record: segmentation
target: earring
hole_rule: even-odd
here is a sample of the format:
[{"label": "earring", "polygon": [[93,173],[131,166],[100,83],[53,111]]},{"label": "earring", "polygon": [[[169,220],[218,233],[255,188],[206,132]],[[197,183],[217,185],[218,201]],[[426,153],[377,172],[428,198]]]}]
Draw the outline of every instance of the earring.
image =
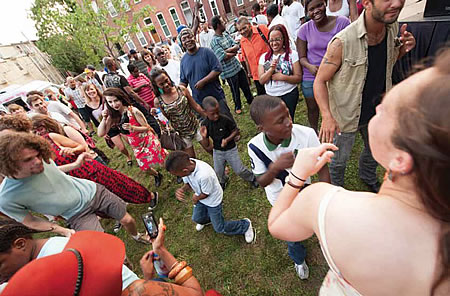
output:
[{"label": "earring", "polygon": [[159,93],[162,94],[163,94],[163,90],[160,88],[158,88]]}]

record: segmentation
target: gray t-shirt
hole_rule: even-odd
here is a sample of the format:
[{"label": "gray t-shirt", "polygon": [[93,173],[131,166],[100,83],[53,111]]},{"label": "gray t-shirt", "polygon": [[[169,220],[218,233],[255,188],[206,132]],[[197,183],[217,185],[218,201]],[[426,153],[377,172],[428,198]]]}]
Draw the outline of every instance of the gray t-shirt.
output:
[{"label": "gray t-shirt", "polygon": [[27,214],[31,211],[43,214],[57,216],[61,216],[67,220],[84,209],[94,197],[96,193],[96,183],[91,181],[74,177],[67,175],[58,169],[54,162],[51,159],[50,164],[44,163],[44,172],[21,179],[15,179],[6,177],[0,186],[0,211],[6,215],[22,223]]}]

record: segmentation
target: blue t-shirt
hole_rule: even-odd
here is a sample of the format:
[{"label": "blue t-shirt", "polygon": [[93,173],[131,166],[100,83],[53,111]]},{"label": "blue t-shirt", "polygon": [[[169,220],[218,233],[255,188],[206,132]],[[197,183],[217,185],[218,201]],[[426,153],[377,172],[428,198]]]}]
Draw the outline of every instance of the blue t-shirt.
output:
[{"label": "blue t-shirt", "polygon": [[91,181],[74,177],[67,175],[58,169],[54,162],[51,159],[50,164],[44,163],[44,172],[22,179],[14,179],[6,177],[0,186],[0,211],[6,215],[22,223],[29,211],[56,216],[61,216],[66,219],[68,219],[80,212],[86,207],[96,194],[96,183]]},{"label": "blue t-shirt", "polygon": [[195,88],[195,83],[207,76],[212,71],[222,72],[222,66],[212,50],[208,48],[200,47],[196,53],[192,55],[187,52],[182,58],[180,66],[180,82],[187,84],[191,87],[193,97],[197,103],[202,104],[203,99],[208,96],[212,96],[219,100],[224,99],[225,95],[218,79],[214,80],[203,87],[203,89],[199,90]]}]

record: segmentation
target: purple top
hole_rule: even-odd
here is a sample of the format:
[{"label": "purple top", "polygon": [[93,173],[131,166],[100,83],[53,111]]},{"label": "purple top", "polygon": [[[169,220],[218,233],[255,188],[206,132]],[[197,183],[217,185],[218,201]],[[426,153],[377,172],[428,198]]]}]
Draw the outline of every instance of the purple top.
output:
[{"label": "purple top", "polygon": [[[298,33],[298,37],[302,40],[307,42],[307,57],[309,62],[313,65],[319,66],[326,52],[327,46],[330,40],[339,32],[351,23],[347,17],[338,16],[336,20],[336,24],[332,30],[328,32],[320,32],[317,28],[313,20],[311,20],[302,25]],[[309,70],[303,67],[303,80],[308,81],[312,81],[316,78],[309,71]]]}]

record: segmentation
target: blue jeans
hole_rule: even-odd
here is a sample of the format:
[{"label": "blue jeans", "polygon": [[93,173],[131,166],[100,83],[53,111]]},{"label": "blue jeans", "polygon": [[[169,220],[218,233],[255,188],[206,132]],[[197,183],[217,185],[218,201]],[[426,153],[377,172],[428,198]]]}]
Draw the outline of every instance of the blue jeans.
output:
[{"label": "blue jeans", "polygon": [[297,264],[302,264],[305,260],[306,254],[306,250],[302,243],[300,242],[287,242],[288,246],[288,253],[291,259]]},{"label": "blue jeans", "polygon": [[214,229],[217,233],[222,233],[228,235],[243,235],[247,231],[249,227],[249,223],[247,220],[225,221],[223,215],[222,207],[222,203],[215,207],[209,207],[199,202],[195,206],[194,204],[192,219],[195,222],[199,224],[206,224],[211,222]]},{"label": "blue jeans", "polygon": [[281,99],[286,105],[289,110],[290,115],[293,123],[294,121],[295,112],[299,97],[299,93],[297,85],[293,90],[288,93],[281,96],[280,97]]},{"label": "blue jeans", "polygon": [[[335,134],[334,143],[340,150],[335,151],[329,167],[330,171],[331,183],[338,186],[344,186],[344,177],[347,161],[349,160],[357,132],[352,132],[344,133],[344,132],[339,135]],[[376,169],[378,164],[373,157],[369,145],[367,125],[359,127],[359,128],[364,144],[364,148],[360,155],[359,162],[359,176],[366,184],[373,185],[377,183],[378,181],[376,173]]]}]

